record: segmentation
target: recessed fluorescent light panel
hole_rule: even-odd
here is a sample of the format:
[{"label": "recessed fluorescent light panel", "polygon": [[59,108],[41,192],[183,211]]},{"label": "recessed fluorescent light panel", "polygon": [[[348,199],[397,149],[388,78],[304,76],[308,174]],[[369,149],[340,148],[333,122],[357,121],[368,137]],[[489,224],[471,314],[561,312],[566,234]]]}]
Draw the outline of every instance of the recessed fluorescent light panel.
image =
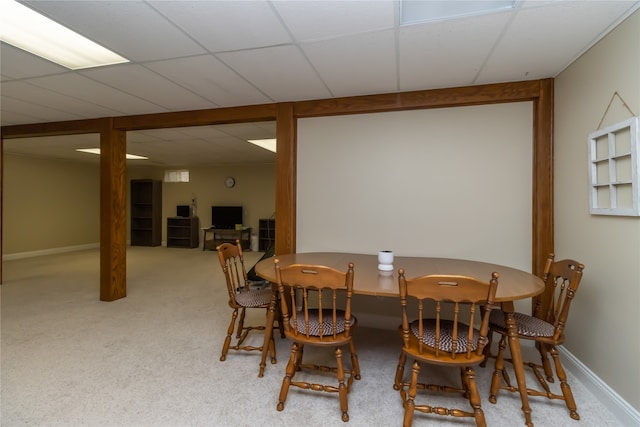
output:
[{"label": "recessed fluorescent light panel", "polygon": [[465,1],[451,0],[439,1],[431,0],[427,1],[411,0],[401,0],[400,7],[400,19],[401,25],[407,25],[431,21],[444,20],[459,17],[484,14],[514,8],[518,0],[506,1],[485,1],[481,0],[473,1]]},{"label": "recessed fluorescent light panel", "polygon": [[128,60],[59,24],[23,5],[12,0],[0,0],[0,39],[5,42],[16,47],[73,70],[129,62]]},{"label": "recessed fluorescent light panel", "polygon": [[[76,149],[76,151],[100,155],[100,148],[87,148],[85,149]],[[130,154],[126,154],[126,159],[135,160],[145,160],[149,158],[147,157]]]},{"label": "recessed fluorescent light panel", "polygon": [[248,140],[248,142],[275,153],[276,151],[276,139],[262,139],[258,140]]}]

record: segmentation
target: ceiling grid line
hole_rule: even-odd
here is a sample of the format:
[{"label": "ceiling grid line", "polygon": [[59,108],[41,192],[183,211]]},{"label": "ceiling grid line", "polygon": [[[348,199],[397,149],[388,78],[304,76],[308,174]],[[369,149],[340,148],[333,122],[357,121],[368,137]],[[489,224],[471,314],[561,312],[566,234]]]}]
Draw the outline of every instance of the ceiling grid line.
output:
[{"label": "ceiling grid line", "polygon": [[[390,93],[553,78],[640,7],[640,1],[520,0],[514,10],[401,26],[399,0],[324,1],[251,0],[245,1],[110,0],[69,2],[64,0],[21,0],[26,5],[132,61],[126,64],[73,72],[2,42],[0,46],[1,105],[0,120],[2,126],[219,108]],[[223,160],[221,152],[233,153],[242,150],[247,161],[271,161],[259,148],[240,148],[242,140],[275,137],[275,125],[254,123],[247,126],[221,129],[215,126],[191,129],[128,133],[131,144],[144,144],[147,155],[163,165],[173,162],[198,164],[203,157]],[[77,140],[71,139],[65,144],[42,137],[42,143],[4,141],[5,150],[40,151],[43,145],[50,145],[50,154],[62,156]],[[161,147],[180,143],[180,158]],[[439,6],[452,2],[432,0],[428,3]]]}]

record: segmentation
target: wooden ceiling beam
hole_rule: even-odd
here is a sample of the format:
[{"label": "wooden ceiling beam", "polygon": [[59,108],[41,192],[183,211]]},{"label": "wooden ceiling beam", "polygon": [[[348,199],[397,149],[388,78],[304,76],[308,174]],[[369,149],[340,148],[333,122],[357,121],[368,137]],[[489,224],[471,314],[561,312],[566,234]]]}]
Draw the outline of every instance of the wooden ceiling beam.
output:
[{"label": "wooden ceiling beam", "polygon": [[213,109],[149,114],[118,117],[114,119],[114,127],[118,129],[127,131],[135,130],[173,128],[191,126],[212,125],[234,123],[243,123],[275,120],[277,108],[277,104],[262,104],[258,105]]},{"label": "wooden ceiling beam", "polygon": [[309,117],[381,112],[397,111],[416,109],[441,108],[525,101],[530,101],[539,97],[540,91],[540,80],[527,81],[471,86],[374,95],[347,97],[321,100],[296,102],[294,110],[296,117]]},{"label": "wooden ceiling beam", "polygon": [[65,135],[83,134],[92,133],[98,133],[111,125],[109,118],[98,118],[96,119],[91,119],[67,121],[31,124],[3,126],[1,131],[3,140],[4,139]]}]

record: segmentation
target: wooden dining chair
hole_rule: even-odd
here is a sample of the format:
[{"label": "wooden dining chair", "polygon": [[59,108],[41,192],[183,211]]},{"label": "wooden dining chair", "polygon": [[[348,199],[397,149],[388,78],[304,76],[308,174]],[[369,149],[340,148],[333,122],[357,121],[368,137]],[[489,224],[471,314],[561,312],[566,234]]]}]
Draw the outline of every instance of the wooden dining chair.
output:
[{"label": "wooden dining chair", "polygon": [[[274,296],[270,287],[253,287],[252,282],[248,280],[244,260],[241,242],[237,239],[235,244],[229,243],[224,243],[216,247],[220,264],[225,277],[229,299],[228,303],[232,310],[231,319],[221,353],[220,361],[225,361],[229,350],[242,351],[262,351],[264,347],[247,345],[245,341],[251,331],[265,330],[265,324],[259,325],[245,325],[246,309],[257,309],[264,310],[266,316],[271,304],[271,300]],[[276,363],[275,343],[272,336],[268,346],[272,363]],[[284,330],[278,310],[273,323],[277,323],[284,338]],[[236,343],[231,345],[234,330],[236,334]],[[238,320],[238,324],[236,329],[236,320]]]},{"label": "wooden dining chair", "polygon": [[[564,334],[571,304],[581,281],[584,265],[574,260],[568,259],[554,262],[554,254],[550,254],[547,260],[543,275],[545,286],[544,292],[533,299],[532,315],[515,312],[514,317],[517,329],[518,339],[534,340],[541,359],[541,364],[524,361],[524,365],[531,368],[543,390],[528,388],[527,394],[533,396],[542,396],[552,399],[564,400],[572,419],[580,420],[575,401],[556,347],[562,344],[565,338]],[[500,334],[500,338],[491,385],[489,401],[495,404],[500,389],[518,391],[517,387],[512,386],[508,373],[504,368],[504,361],[514,363],[511,359],[505,357],[508,334],[503,313],[497,310],[491,313],[490,322],[490,335],[494,332]],[[554,361],[555,374],[560,384],[561,395],[552,391],[548,383],[555,382],[554,374],[548,357],[549,353]],[[485,352],[485,358],[493,357],[488,346]]]},{"label": "wooden dining chair", "polygon": [[[347,396],[354,379],[360,379],[360,369],[353,339],[353,332],[358,320],[351,314],[351,300],[353,291],[354,263],[349,263],[347,271],[341,271],[325,266],[296,264],[281,268],[276,258],[275,263],[276,282],[279,291],[285,334],[292,342],[290,355],[282,383],[277,406],[278,412],[283,410],[290,386],[317,392],[338,393],[342,418],[345,422],[349,421]],[[334,349],[336,363],[329,365],[303,364],[303,354],[305,346],[310,346]],[[338,385],[326,385],[293,380],[296,373],[303,370],[307,373],[315,371],[336,373]],[[351,362],[351,369],[345,369],[343,362],[343,347],[349,347]]]},{"label": "wooden dining chair", "polygon": [[[394,381],[394,389],[399,390],[404,405],[404,415],[403,426],[411,426],[415,411],[443,416],[464,417],[473,417],[477,426],[486,426],[485,418],[476,384],[473,366],[481,363],[489,329],[489,317],[494,305],[499,274],[494,271],[488,283],[471,277],[455,275],[432,275],[406,279],[404,269],[398,269],[399,279],[400,302],[402,310],[402,323],[399,329],[402,336],[403,345]],[[426,403],[416,403],[417,390],[426,390],[434,392],[452,392],[461,393],[470,403],[471,411],[461,409],[433,406]],[[446,367],[456,367],[460,369],[461,386],[418,382],[422,364]],[[403,380],[405,365],[408,357],[414,359],[409,383]],[[417,304],[417,319],[409,321],[409,310],[415,310]]]}]

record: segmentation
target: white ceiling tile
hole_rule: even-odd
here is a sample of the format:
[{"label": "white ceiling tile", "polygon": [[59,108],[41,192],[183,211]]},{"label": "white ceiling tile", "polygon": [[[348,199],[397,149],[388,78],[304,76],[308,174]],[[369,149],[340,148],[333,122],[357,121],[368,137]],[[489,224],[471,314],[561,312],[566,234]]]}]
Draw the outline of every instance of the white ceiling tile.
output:
[{"label": "white ceiling tile", "polygon": [[521,0],[516,3],[516,9],[522,9],[532,7],[538,7],[547,6],[558,1],[559,0]]},{"label": "white ceiling tile", "polygon": [[[156,129],[141,131],[135,131],[130,133],[138,135],[137,141],[142,142],[154,142],[177,141],[183,140],[191,138],[188,134],[183,131],[183,128],[167,128],[165,129]],[[140,136],[144,136],[144,139],[140,138]]]},{"label": "white ceiling tile", "polygon": [[[15,100],[19,100],[32,105],[39,105],[61,113],[73,114],[78,118],[104,117],[109,116],[118,115],[118,111],[107,108],[101,105],[87,102],[65,94],[61,94],[48,88],[44,88],[22,81],[2,82],[2,93],[9,98]],[[70,75],[70,81],[74,79]],[[5,109],[5,103],[1,107]],[[56,121],[52,119],[49,121]],[[13,100],[11,104],[13,106]]]},{"label": "white ceiling tile", "polygon": [[[629,8],[629,2],[605,1],[589,2],[589,7],[584,7],[578,2],[557,2],[547,8],[527,8],[518,12],[480,74],[478,83],[492,83],[496,82],[554,77],[581,54],[583,50],[599,39],[615,18]],[[551,7],[554,13],[549,13]]]},{"label": "white ceiling tile", "polygon": [[232,124],[209,126],[199,126],[170,129],[162,129],[127,132],[128,152],[151,157],[148,164],[179,167],[209,166],[213,164],[228,163],[275,163],[275,154],[248,143],[245,139],[252,138],[275,138],[275,122],[270,122]]},{"label": "white ceiling tile", "polygon": [[259,127],[264,130],[269,132],[273,135],[275,136],[276,132],[276,122],[274,121],[271,121],[267,122],[259,122],[254,124],[258,127]]},{"label": "white ceiling tile", "polygon": [[80,74],[67,74],[46,77],[30,79],[29,82],[34,85],[42,87],[88,103],[108,108],[120,114],[138,114],[160,112],[168,111],[166,109],[134,96],[120,90],[116,90],[100,83],[98,83]]},{"label": "white ceiling tile", "polygon": [[255,151],[256,154],[262,154],[265,150],[250,143],[245,140],[230,136],[223,137],[217,138],[203,142],[203,148],[206,148],[207,144],[214,144],[220,147],[224,147],[224,150],[230,153],[241,153],[246,154]]},{"label": "white ceiling tile", "polygon": [[183,127],[176,129],[182,137],[193,139],[202,139],[223,137],[228,135],[223,131],[221,126],[216,125],[214,126],[201,126]]},{"label": "white ceiling tile", "polygon": [[170,80],[139,65],[131,64],[123,64],[118,66],[94,68],[82,72],[81,74],[124,92],[162,107],[168,111],[215,108],[216,104],[189,90],[174,83]]},{"label": "white ceiling tile", "polygon": [[68,27],[125,57],[134,62],[154,60],[200,54],[206,51],[183,32],[145,2],[138,0],[116,1],[46,1],[28,1],[27,4]]},{"label": "white ceiling tile", "polygon": [[156,142],[160,140],[160,139],[156,133],[161,131],[165,129],[154,129],[152,130],[130,131],[127,132],[127,143],[141,143]]},{"label": "white ceiling tile", "polygon": [[295,46],[280,46],[267,48],[226,53],[217,55],[220,59],[250,82],[262,92],[269,96],[273,101],[280,102],[308,99],[326,98],[332,96],[305,58]]},{"label": "white ceiling tile", "polygon": [[467,85],[473,84],[486,58],[499,38],[511,15],[506,13],[502,13],[475,17],[468,19],[446,21],[402,27],[399,33],[399,57],[400,91]]},{"label": "white ceiling tile", "polygon": [[[291,38],[267,1],[188,1],[184,2],[168,1],[151,1],[151,5],[167,16],[176,24],[211,52],[216,52],[269,46],[290,43]],[[233,38],[228,36],[234,34]]]},{"label": "white ceiling tile", "polygon": [[42,119],[34,115],[26,114],[23,112],[12,110],[10,111],[4,111],[0,112],[2,119],[3,126],[18,125],[18,124],[36,122],[42,121]]},{"label": "white ceiling tile", "polygon": [[260,139],[275,138],[275,122],[265,122],[261,123],[247,123],[225,124],[217,126],[217,129],[227,135],[231,135],[235,138],[239,138],[244,141],[251,139]]},{"label": "white ceiling tile", "polygon": [[396,92],[398,88],[398,84],[395,48],[395,30],[386,30],[307,44],[301,46],[310,61],[334,96],[344,96]]},{"label": "white ceiling tile", "polygon": [[397,3],[391,0],[339,1],[321,1],[317,0],[295,1],[285,1],[273,1],[274,6],[297,41],[303,41],[332,38],[360,33],[394,28],[396,7]]},{"label": "white ceiling tile", "polygon": [[68,71],[68,69],[49,61],[5,43],[0,43],[0,49],[2,56],[2,61],[0,61],[0,67],[3,80],[6,78],[20,79],[49,74],[63,73]]},{"label": "white ceiling tile", "polygon": [[187,58],[182,58],[171,61],[155,62],[145,64],[146,67],[157,72],[184,87],[189,89],[216,104],[223,107],[257,104],[271,102],[272,100],[262,93],[236,73],[231,70],[217,59],[209,55]]},{"label": "white ceiling tile", "polygon": [[[50,107],[38,104],[31,101],[25,101],[18,99],[14,99],[3,94],[0,101],[0,105],[2,109],[0,114],[2,118],[3,125],[8,124],[36,123],[40,122],[57,121],[76,120],[86,118],[82,116]],[[4,110],[8,104],[12,108],[8,111]],[[23,84],[17,83],[12,86],[17,84],[18,88]],[[3,93],[5,88],[3,84]],[[11,89],[9,92],[13,92]]]},{"label": "white ceiling tile", "polygon": [[77,152],[75,148],[94,148],[99,146],[99,136],[96,134],[81,134],[79,135],[52,136],[28,138],[10,139],[4,141],[4,150],[9,153],[20,154],[26,154],[31,156],[80,161],[84,162],[89,161],[97,164],[100,156]]}]

